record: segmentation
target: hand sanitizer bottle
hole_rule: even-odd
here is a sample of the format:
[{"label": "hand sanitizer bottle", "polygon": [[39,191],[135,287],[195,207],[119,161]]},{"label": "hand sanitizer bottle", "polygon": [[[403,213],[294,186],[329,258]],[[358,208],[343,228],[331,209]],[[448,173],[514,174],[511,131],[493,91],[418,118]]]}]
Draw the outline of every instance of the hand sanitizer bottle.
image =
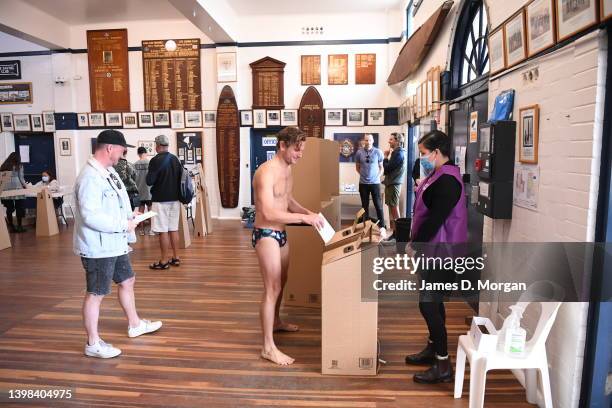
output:
[{"label": "hand sanitizer bottle", "polygon": [[515,305],[510,307],[512,311],[510,316],[505,321],[502,329],[503,333],[504,349],[503,347],[504,352],[512,357],[523,357],[525,352],[526,336],[526,331],[520,327],[520,320],[522,316],[523,309]]}]

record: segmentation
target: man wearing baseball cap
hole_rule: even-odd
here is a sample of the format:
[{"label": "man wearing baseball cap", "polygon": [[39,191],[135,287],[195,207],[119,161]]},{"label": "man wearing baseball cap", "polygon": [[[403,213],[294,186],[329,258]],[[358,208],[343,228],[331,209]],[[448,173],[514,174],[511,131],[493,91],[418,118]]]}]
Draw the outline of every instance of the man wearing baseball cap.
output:
[{"label": "man wearing baseball cap", "polygon": [[75,183],[74,192],[76,204],[73,248],[76,255],[80,256],[86,275],[87,292],[83,304],[83,317],[88,339],[84,350],[87,356],[102,358],[111,358],[119,355],[121,350],[103,341],[98,335],[98,318],[102,299],[111,292],[111,280],[118,284],[118,298],[128,320],[128,337],[135,337],[158,330],[163,324],[159,321],[141,320],[136,311],[134,295],[135,276],[130,263],[129,254],[131,249],[127,243],[136,241],[134,232],[136,225],[125,186],[113,167],[119,161],[127,147],[134,147],[127,144],[122,133],[115,130],[104,130],[98,135],[94,154],[82,169]]}]

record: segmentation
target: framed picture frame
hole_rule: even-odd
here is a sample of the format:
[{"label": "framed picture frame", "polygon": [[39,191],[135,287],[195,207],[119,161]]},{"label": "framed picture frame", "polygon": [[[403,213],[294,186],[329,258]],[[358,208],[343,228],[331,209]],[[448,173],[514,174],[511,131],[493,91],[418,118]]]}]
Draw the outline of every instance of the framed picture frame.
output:
[{"label": "framed picture frame", "polygon": [[14,124],[13,117],[12,113],[0,113],[0,117],[1,129],[4,132],[10,132],[14,131]]},{"label": "framed picture frame", "polygon": [[27,132],[31,131],[30,120],[30,116],[27,114],[15,114],[17,115],[13,115],[14,125],[14,131],[19,132]]},{"label": "framed picture frame", "polygon": [[365,114],[364,109],[347,109],[347,126],[364,126],[365,118]]},{"label": "framed picture frame", "polygon": [[185,127],[188,128],[202,128],[203,126],[203,118],[202,111],[185,111]]},{"label": "framed picture frame", "polygon": [[437,112],[440,108],[440,81],[441,71],[439,66],[435,66],[433,70],[432,75],[432,110]]},{"label": "framed picture frame", "polygon": [[528,57],[532,56],[553,46],[556,41],[556,37],[554,0],[534,0],[525,7],[526,16],[526,33]]},{"label": "framed picture frame", "polygon": [[222,52],[216,54],[217,64],[217,82],[237,82],[237,67],[236,52]]},{"label": "framed picture frame", "polygon": [[279,126],[281,125],[280,110],[268,110],[266,111],[266,115],[267,125],[270,126]]},{"label": "framed picture frame", "polygon": [[530,105],[532,106],[521,107],[519,110],[519,127],[520,131],[519,136],[519,161],[522,163],[538,164],[538,150],[539,128],[539,105]]},{"label": "framed picture frame", "polygon": [[367,125],[370,126],[384,126],[385,114],[385,110],[383,109],[368,109],[367,112]]},{"label": "framed picture frame", "polygon": [[433,68],[431,68],[427,71],[426,78],[426,101],[427,99],[426,108],[426,112],[428,113],[432,112],[433,90]]},{"label": "framed picture frame", "polygon": [[421,117],[422,96],[422,89],[420,83],[417,87],[416,92],[416,117],[419,118]]},{"label": "framed picture frame", "polygon": [[612,18],[612,0],[600,0],[600,19],[602,22]]},{"label": "framed picture frame", "polygon": [[241,110],[240,113],[240,125],[244,127],[249,126],[253,126],[253,112],[250,110]]},{"label": "framed picture frame", "polygon": [[153,123],[155,127],[169,127],[170,125],[170,119],[169,112],[167,111],[155,111],[157,112],[153,112]]},{"label": "framed picture frame", "polygon": [[213,110],[208,110],[203,112],[204,119],[203,126],[205,128],[212,128],[216,127],[216,125],[217,111]]},{"label": "framed picture frame", "polygon": [[60,152],[60,156],[71,156],[71,140],[68,138],[60,138],[59,141]]},{"label": "framed picture frame", "polygon": [[42,112],[44,131],[47,132],[55,132],[55,120],[54,111],[44,111]]},{"label": "framed picture frame", "polygon": [[137,114],[133,112],[125,112],[122,114],[123,118],[123,128],[127,129],[131,129],[138,128],[138,121]]},{"label": "framed picture frame", "polygon": [[89,113],[88,116],[89,122],[89,126],[92,127],[104,127],[105,125],[104,114],[102,113]]},{"label": "framed picture frame", "polygon": [[185,120],[184,111],[182,110],[171,110],[170,112],[171,126],[172,129],[181,129],[185,128]]},{"label": "framed picture frame", "polygon": [[505,55],[507,67],[505,68],[510,68],[525,60],[527,57],[527,53],[525,29],[525,14],[523,9],[522,9],[507,21],[504,25],[505,51]]},{"label": "framed picture frame", "polygon": [[122,127],[122,117],[121,113],[106,113],[105,116],[106,122],[106,126],[109,127]]},{"label": "framed picture frame", "polygon": [[490,74],[493,75],[502,71],[506,68],[506,59],[504,30],[502,26],[490,34],[488,40],[489,58]]},{"label": "framed picture frame", "polygon": [[283,109],[285,110],[281,110],[281,126],[297,126],[298,124],[298,110],[294,109]]},{"label": "framed picture frame", "polygon": [[5,104],[33,104],[33,99],[32,82],[8,82],[3,84],[3,86],[0,90],[0,105]]},{"label": "framed picture frame", "polygon": [[80,128],[84,128],[89,127],[88,113],[77,113],[77,126]]},{"label": "framed picture frame", "polygon": [[31,114],[30,117],[32,129],[33,132],[42,132],[44,129],[43,123],[43,119],[41,114]]},{"label": "framed picture frame", "polygon": [[343,109],[326,109],[325,112],[325,125],[328,126],[343,126]]},{"label": "framed picture frame", "polygon": [[417,97],[416,93],[411,97],[413,98],[412,103],[412,116],[411,120],[418,118],[417,107],[418,106]]},{"label": "framed picture frame", "polygon": [[598,23],[597,4],[598,0],[583,0],[579,1],[573,0],[556,0],[556,28],[558,41],[562,41],[581,31],[586,29]]},{"label": "framed picture frame", "polygon": [[137,144],[137,147],[144,147],[147,151],[147,156],[155,156],[156,153],[155,148],[155,142],[153,141],[143,141],[139,140]]},{"label": "framed picture frame", "polygon": [[138,112],[138,124],[140,128],[150,128],[154,126],[153,120],[153,116],[152,112]]},{"label": "framed picture frame", "polygon": [[253,127],[256,128],[265,128],[267,127],[266,114],[266,110],[264,109],[256,109],[254,110],[253,111]]}]

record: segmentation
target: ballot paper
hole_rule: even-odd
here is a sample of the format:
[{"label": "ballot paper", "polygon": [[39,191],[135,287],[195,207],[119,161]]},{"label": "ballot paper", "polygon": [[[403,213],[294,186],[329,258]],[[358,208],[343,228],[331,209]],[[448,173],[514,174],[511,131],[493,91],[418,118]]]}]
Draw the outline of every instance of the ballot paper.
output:
[{"label": "ballot paper", "polygon": [[317,228],[317,230],[319,234],[325,243],[326,244],[330,242],[333,237],[335,233],[335,231],[326,218],[320,213],[318,214],[323,218],[324,222],[324,226],[321,229]]},{"label": "ballot paper", "polygon": [[137,223],[139,223],[145,220],[153,217],[157,215],[157,213],[153,211],[149,211],[134,217],[134,221]]}]

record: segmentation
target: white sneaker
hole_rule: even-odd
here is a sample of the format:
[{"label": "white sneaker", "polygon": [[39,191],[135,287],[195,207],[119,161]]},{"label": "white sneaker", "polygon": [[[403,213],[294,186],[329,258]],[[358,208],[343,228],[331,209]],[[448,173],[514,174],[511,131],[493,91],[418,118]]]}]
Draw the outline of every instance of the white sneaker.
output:
[{"label": "white sneaker", "polygon": [[382,227],[379,229],[381,237],[383,240],[387,238],[387,232],[385,228],[383,227]]},{"label": "white sneaker", "polygon": [[139,326],[135,327],[128,327],[128,336],[131,338],[137,337],[141,335],[154,332],[158,330],[163,326],[161,321],[150,322],[152,321],[141,319]]},{"label": "white sneaker", "polygon": [[117,356],[121,354],[121,350],[115,347],[110,344],[106,343],[100,339],[98,342],[92,345],[86,344],[85,349],[85,355],[92,357],[103,358],[112,358]]}]

